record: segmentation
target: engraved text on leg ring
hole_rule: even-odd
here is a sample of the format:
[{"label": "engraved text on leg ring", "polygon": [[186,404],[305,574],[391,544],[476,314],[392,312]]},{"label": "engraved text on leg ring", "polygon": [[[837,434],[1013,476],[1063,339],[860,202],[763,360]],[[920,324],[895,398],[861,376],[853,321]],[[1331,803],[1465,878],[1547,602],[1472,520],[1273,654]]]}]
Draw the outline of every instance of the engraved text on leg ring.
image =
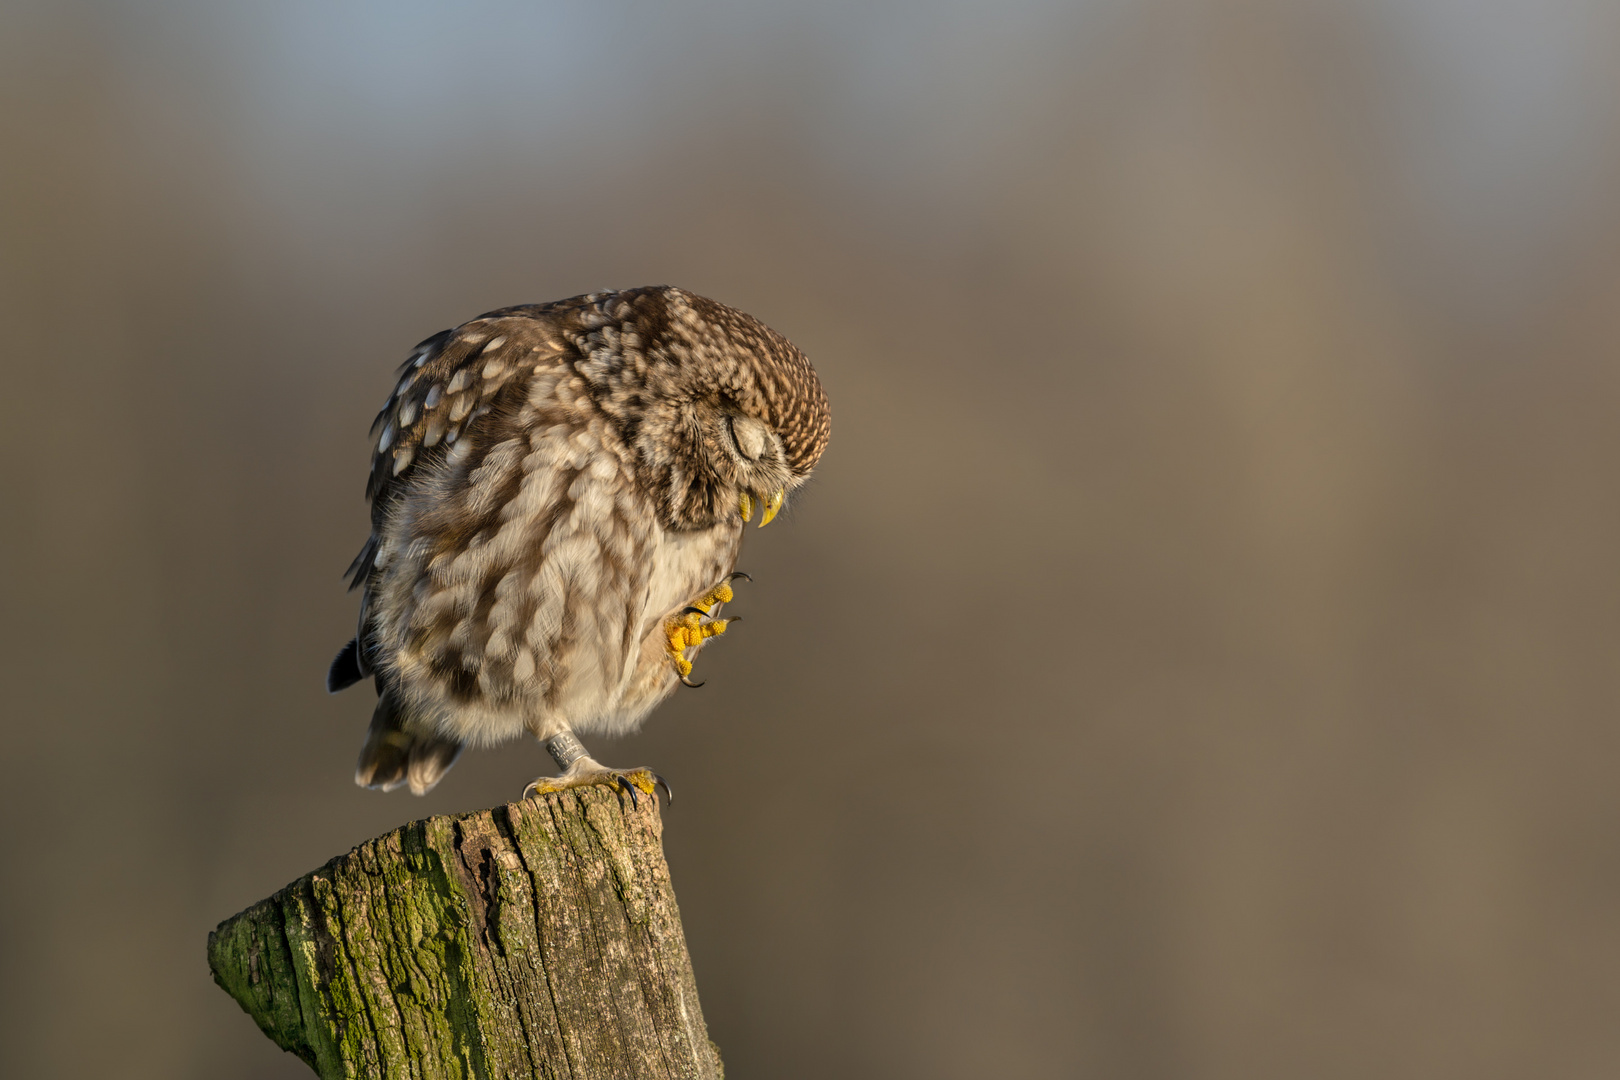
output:
[{"label": "engraved text on leg ring", "polygon": [[549,739],[546,743],[547,750],[562,769],[567,770],[576,760],[588,756],[587,751],[573,733],[565,730]]}]

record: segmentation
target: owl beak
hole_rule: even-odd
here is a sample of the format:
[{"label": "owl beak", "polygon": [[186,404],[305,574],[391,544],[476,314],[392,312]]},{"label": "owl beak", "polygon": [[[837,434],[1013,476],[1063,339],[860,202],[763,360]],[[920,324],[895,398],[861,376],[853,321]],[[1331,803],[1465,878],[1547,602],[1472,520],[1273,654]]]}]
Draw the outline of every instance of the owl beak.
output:
[{"label": "owl beak", "polygon": [[751,519],[753,512],[753,498],[748,492],[744,491],[739,493],[738,502],[739,511],[744,522],[746,523]]},{"label": "owl beak", "polygon": [[785,488],[780,488],[764,501],[764,508],[759,527],[762,528],[773,520],[783,504],[785,496]]}]

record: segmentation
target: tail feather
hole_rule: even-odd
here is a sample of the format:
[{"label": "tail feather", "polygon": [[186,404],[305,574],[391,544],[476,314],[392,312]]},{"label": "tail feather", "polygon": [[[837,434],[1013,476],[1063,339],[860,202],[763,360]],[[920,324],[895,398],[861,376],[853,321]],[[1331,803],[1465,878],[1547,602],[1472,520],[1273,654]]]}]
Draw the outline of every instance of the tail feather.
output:
[{"label": "tail feather", "polygon": [[326,685],[328,693],[335,694],[359,681],[365,676],[360,660],[358,637],[350,641],[337,655],[330,666],[327,676]]},{"label": "tail feather", "polygon": [[404,729],[400,712],[391,694],[385,692],[379,699],[357,765],[355,781],[359,786],[389,791],[407,783],[413,794],[423,795],[433,788],[453,765],[464,747],[461,743],[426,732]]}]

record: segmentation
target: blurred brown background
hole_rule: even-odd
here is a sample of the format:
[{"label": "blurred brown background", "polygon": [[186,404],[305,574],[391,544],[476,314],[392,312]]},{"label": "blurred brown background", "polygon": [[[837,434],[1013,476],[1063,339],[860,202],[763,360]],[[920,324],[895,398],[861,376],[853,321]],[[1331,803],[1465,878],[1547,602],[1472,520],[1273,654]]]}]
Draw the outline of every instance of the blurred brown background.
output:
[{"label": "blurred brown background", "polygon": [[705,690],[682,693],[604,759],[654,765],[676,785],[666,840],[708,1016],[732,1077],[1605,1078],[1620,1074],[1620,423],[1620,9],[1601,0],[1051,3],[359,4],[9,1],[0,13],[1,671],[3,675],[0,1074],[22,1078],[304,1076],[208,978],[203,941],[213,924],[361,840],[415,817],[504,802],[550,763],[536,746],[471,753],[428,799],[358,791],[350,779],[370,692],[326,697],[321,679],[356,610],[338,577],[363,538],[366,428],[410,345],[483,310],[606,287],[673,282],[757,314],[813,356],[835,406],[832,450],[784,523],[748,537],[743,633],[704,655]]}]

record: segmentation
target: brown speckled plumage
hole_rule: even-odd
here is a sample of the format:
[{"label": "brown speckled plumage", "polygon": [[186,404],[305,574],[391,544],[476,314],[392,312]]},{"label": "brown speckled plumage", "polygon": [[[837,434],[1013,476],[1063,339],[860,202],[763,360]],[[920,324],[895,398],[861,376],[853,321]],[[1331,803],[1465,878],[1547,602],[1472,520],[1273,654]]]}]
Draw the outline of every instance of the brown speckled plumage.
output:
[{"label": "brown speckled plumage", "polygon": [[529,732],[544,740],[562,731],[618,733],[633,728],[678,683],[660,627],[732,570],[740,541],[739,495],[759,498],[803,484],[828,443],[828,403],[810,362],[787,340],[745,314],[675,288],[651,287],[497,310],[423,341],[401,368],[398,386],[374,424],[375,450],[368,491],[373,533],[349,570],[363,595],[357,639],[335,661],[328,683],[334,690],[374,675],[380,696],[356,780],[385,789],[406,782],[419,794],[437,782],[464,744],[491,744]]}]

